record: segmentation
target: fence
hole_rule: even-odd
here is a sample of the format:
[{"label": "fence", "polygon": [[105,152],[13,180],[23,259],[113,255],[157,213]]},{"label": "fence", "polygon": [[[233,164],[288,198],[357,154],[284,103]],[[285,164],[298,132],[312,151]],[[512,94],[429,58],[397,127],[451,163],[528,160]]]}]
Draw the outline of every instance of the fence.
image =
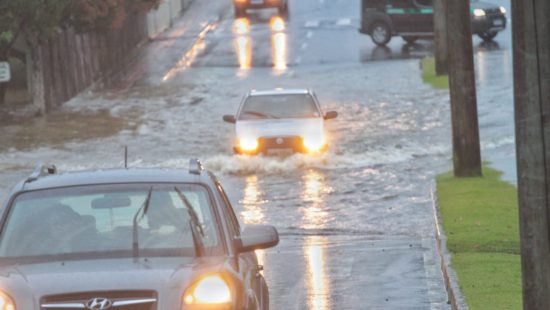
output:
[{"label": "fence", "polygon": [[78,34],[72,28],[61,31],[55,36],[40,45],[39,50],[42,66],[44,90],[44,99],[45,109],[48,110],[68,100],[84,90],[104,76],[110,76],[114,71],[119,70],[126,62],[127,55],[138,45],[147,38],[146,23],[146,15],[136,15],[128,18],[123,26],[118,30],[103,34],[92,33]]},{"label": "fence", "polygon": [[177,18],[184,9],[190,4],[191,0],[164,0],[161,4],[157,10],[150,12],[147,16],[148,33],[150,37],[154,37],[161,32],[170,27],[173,20]]},{"label": "fence", "polygon": [[[131,52],[143,41],[154,36],[170,26],[173,20],[177,18],[192,0],[164,0],[158,9],[145,15],[137,15],[129,16],[121,28],[115,31],[101,34],[97,33],[78,34],[72,29],[61,30],[57,35],[40,44],[39,51],[43,81],[43,92],[34,93],[33,95],[44,96],[43,100],[37,100],[45,106],[39,108],[43,111],[47,111],[72,98],[99,80],[106,81],[125,65]],[[31,85],[36,81],[30,81]],[[39,77],[37,83],[41,82]],[[32,73],[29,69],[27,72]]]}]

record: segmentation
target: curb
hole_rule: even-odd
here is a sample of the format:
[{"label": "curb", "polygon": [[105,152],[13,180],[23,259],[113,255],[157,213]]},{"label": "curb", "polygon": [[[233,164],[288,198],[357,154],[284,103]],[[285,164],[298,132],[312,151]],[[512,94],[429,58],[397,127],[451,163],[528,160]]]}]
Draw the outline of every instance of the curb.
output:
[{"label": "curb", "polygon": [[444,280],[448,298],[448,303],[451,307],[452,310],[468,310],[468,307],[465,302],[459,287],[456,274],[451,266],[451,257],[446,245],[446,237],[444,233],[443,228],[439,219],[438,204],[436,193],[435,185],[430,188],[430,193],[432,201],[432,208],[434,220],[436,236],[437,254],[440,259],[440,264],[441,270]]}]

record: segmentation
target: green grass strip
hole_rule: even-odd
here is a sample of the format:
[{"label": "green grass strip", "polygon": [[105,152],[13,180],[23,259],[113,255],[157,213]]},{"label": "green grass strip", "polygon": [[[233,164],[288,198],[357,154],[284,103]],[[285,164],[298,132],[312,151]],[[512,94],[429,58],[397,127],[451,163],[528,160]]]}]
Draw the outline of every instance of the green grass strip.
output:
[{"label": "green grass strip", "polygon": [[516,188],[510,184],[501,180],[501,173],[485,166],[483,172],[484,176],[480,178],[454,178],[451,173],[444,174],[437,177],[437,191],[443,228],[447,237],[447,245],[452,255],[451,263],[457,274],[460,287],[470,309],[522,309],[521,273],[519,239],[517,192]]},{"label": "green grass strip", "polygon": [[439,89],[449,89],[449,81],[447,75],[441,76],[436,76],[435,65],[435,59],[432,57],[428,58],[424,58],[421,60],[422,74],[423,81],[428,84],[432,85],[432,87]]}]

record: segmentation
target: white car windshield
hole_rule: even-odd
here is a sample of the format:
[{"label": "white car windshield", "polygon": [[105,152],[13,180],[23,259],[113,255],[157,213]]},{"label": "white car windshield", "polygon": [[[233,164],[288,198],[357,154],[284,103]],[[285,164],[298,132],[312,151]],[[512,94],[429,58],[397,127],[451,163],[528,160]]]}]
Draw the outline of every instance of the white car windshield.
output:
[{"label": "white car windshield", "polygon": [[249,96],[246,100],[240,113],[239,120],[269,119],[300,118],[317,118],[321,116],[319,111],[312,96],[308,94],[281,94],[279,95],[263,95]]},{"label": "white car windshield", "polygon": [[19,195],[13,203],[1,235],[0,246],[0,258],[55,256],[66,256],[91,253],[95,256],[133,256],[136,244],[142,256],[189,256],[196,255],[197,240],[206,254],[215,252],[220,247],[217,231],[208,193],[203,187],[198,185],[166,184],[126,184],[122,185],[81,186],[29,192]]}]

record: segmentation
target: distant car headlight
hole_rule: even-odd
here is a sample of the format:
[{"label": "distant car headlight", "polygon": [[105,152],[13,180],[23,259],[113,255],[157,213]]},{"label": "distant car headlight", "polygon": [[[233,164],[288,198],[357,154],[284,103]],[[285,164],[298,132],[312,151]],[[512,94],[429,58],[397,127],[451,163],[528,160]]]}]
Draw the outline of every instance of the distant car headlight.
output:
[{"label": "distant car headlight", "polygon": [[249,152],[254,151],[256,151],[259,145],[258,140],[257,138],[251,137],[241,137],[239,140],[239,146],[241,150]]},{"label": "distant car headlight", "polygon": [[325,144],[325,140],[323,135],[311,135],[309,136],[305,136],[303,139],[303,144],[307,151],[312,152],[316,152],[321,150]]},{"label": "distant car headlight", "polygon": [[478,17],[482,17],[486,16],[486,12],[482,9],[474,9],[473,14],[474,16]]},{"label": "distant car headlight", "polygon": [[190,287],[186,292],[184,296],[184,304],[190,306],[194,305],[198,306],[217,305],[216,309],[223,309],[231,306],[232,298],[231,290],[227,282],[219,275],[211,275],[205,277]]},{"label": "distant car headlight", "polygon": [[7,294],[0,292],[0,310],[14,310],[16,309],[15,304],[12,299],[12,298],[7,295]]},{"label": "distant car headlight", "polygon": [[499,8],[501,13],[504,14],[506,14],[506,9],[505,8],[501,6],[500,8]]}]

